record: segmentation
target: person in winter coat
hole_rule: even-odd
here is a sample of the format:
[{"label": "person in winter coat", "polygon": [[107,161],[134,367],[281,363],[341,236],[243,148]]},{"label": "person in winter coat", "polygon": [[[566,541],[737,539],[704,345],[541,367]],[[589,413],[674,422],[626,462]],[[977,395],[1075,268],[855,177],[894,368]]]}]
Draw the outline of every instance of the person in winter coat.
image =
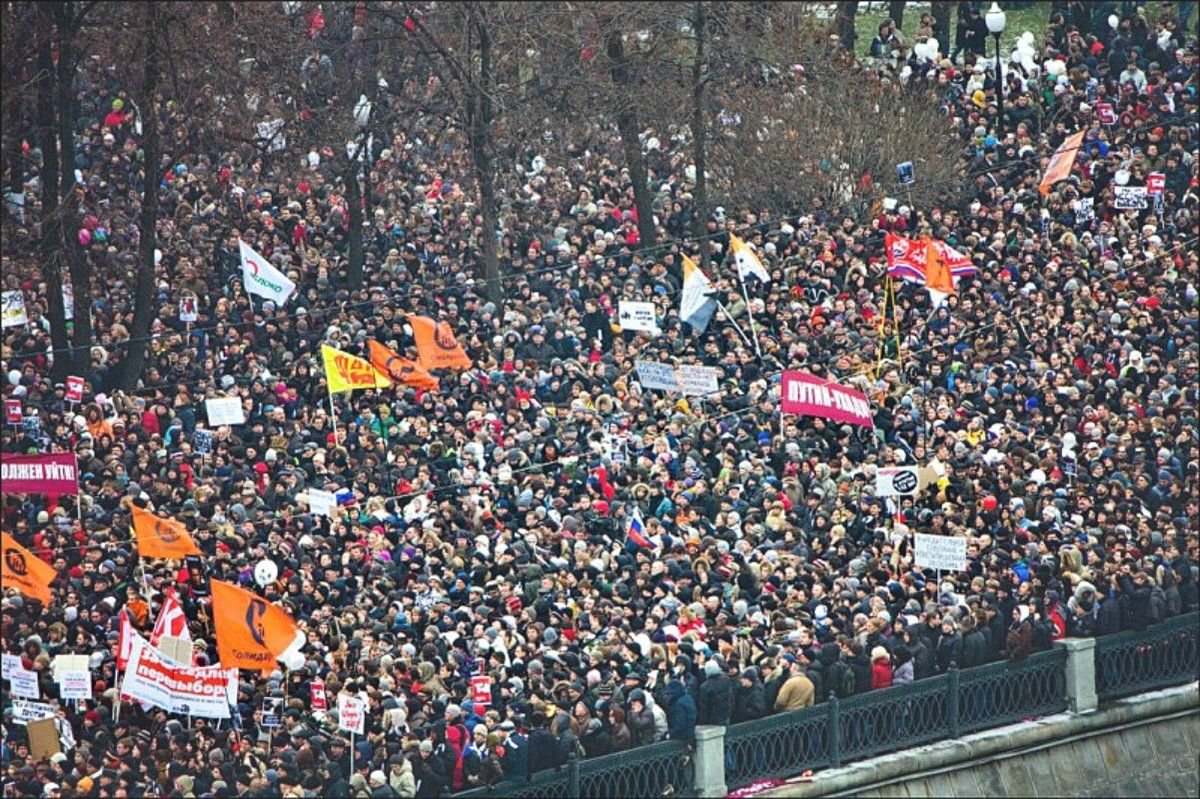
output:
[{"label": "person in winter coat", "polygon": [[870,690],[872,672],[870,659],[867,654],[863,645],[859,641],[854,641],[849,644],[850,656],[846,661],[854,674],[856,687],[855,695],[865,693]]},{"label": "person in winter coat", "polygon": [[872,690],[890,687],[892,685],[893,673],[890,654],[883,646],[877,646],[871,651],[872,671],[872,677],[871,686]]},{"label": "person in winter coat", "polygon": [[694,740],[697,721],[697,709],[694,701],[681,680],[674,678],[668,682],[666,689],[666,709],[668,720],[668,739],[690,743]]},{"label": "person in winter coat", "polygon": [[942,632],[939,638],[935,655],[936,666],[939,673],[945,673],[953,662],[958,666],[962,666],[963,648],[962,637],[958,630],[957,623],[951,618],[947,617],[942,620],[941,628]]},{"label": "person in winter coat", "polygon": [[614,705],[610,711],[611,737],[611,751],[615,753],[630,749],[632,744],[632,735],[626,723],[627,717],[623,708]]},{"label": "person in winter coat", "polygon": [[1032,624],[1029,618],[1029,612],[1026,605],[1018,605],[1013,610],[1012,621],[1006,639],[1006,655],[1009,660],[1020,662],[1025,659],[1032,651],[1033,645]]},{"label": "person in winter coat", "polygon": [[1114,577],[1121,590],[1121,623],[1122,629],[1144,630],[1151,622],[1151,612],[1150,603],[1151,593],[1146,574],[1140,570],[1130,573],[1126,567],[1121,568],[1126,569]]},{"label": "person in winter coat", "polygon": [[815,695],[813,683],[805,673],[801,672],[798,665],[793,664],[788,671],[788,676],[779,692],[774,705],[775,712],[786,712],[810,706],[814,704]]},{"label": "person in winter coat", "polygon": [[433,799],[442,795],[449,787],[449,779],[446,773],[441,758],[435,756],[433,744],[431,740],[424,740],[419,744],[418,755],[419,759],[414,768],[417,780],[415,796],[418,799]]},{"label": "person in winter coat", "polygon": [[534,714],[533,728],[530,733],[529,742],[529,773],[533,774],[556,767],[564,761],[556,738],[549,728],[543,711],[539,718],[537,713]]},{"label": "person in winter coat", "polygon": [[412,799],[416,791],[415,778],[411,762],[401,755],[393,755],[389,760],[388,783],[401,799]]},{"label": "person in winter coat", "polygon": [[893,652],[894,665],[892,676],[892,685],[900,685],[910,683],[914,680],[914,669],[912,656],[907,644],[898,644]]},{"label": "person in winter coat", "polygon": [[739,680],[739,687],[732,715],[732,719],[734,723],[752,720],[763,717],[766,711],[764,689],[757,668],[751,666],[742,671]]},{"label": "person in winter coat", "polygon": [[1067,626],[1064,610],[1060,602],[1060,594],[1056,591],[1050,590],[1046,592],[1044,601],[1045,607],[1045,617],[1053,627],[1051,635],[1052,641],[1065,638],[1067,634]]},{"label": "person in winter coat", "polygon": [[732,681],[722,671],[717,661],[709,660],[704,665],[704,679],[698,687],[697,720],[700,725],[727,725],[730,719],[734,690]]},{"label": "person in winter coat", "polygon": [[1096,635],[1101,636],[1114,634],[1122,630],[1121,606],[1120,595],[1116,588],[1116,582],[1114,577],[1113,583],[1108,592],[1100,601],[1100,605],[1096,615]]},{"label": "person in winter coat", "polygon": [[643,689],[635,689],[630,695],[628,702],[629,709],[628,718],[628,724],[632,747],[642,746],[655,742],[655,724],[653,715],[647,704],[647,698]]},{"label": "person in winter coat", "polygon": [[973,617],[967,616],[963,621],[961,626],[962,638],[962,661],[959,665],[963,668],[970,668],[984,664],[988,661],[987,644],[984,632],[978,628]]}]

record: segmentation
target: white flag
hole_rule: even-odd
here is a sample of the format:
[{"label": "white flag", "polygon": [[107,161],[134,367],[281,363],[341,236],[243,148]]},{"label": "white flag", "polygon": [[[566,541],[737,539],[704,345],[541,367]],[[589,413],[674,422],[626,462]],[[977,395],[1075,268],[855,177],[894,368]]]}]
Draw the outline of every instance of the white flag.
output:
[{"label": "white flag", "polygon": [[717,307],[716,300],[709,295],[716,293],[716,289],[700,268],[685,255],[683,261],[684,281],[681,294],[680,319],[701,332],[706,328]]},{"label": "white flag", "polygon": [[280,306],[284,305],[296,287],[294,282],[276,268],[244,242],[239,240],[244,284],[247,292],[270,299]]},{"label": "white flag", "polygon": [[740,278],[744,280],[750,275],[755,275],[764,282],[770,282],[770,276],[760,260],[748,244],[735,235],[730,233],[730,241]]}]

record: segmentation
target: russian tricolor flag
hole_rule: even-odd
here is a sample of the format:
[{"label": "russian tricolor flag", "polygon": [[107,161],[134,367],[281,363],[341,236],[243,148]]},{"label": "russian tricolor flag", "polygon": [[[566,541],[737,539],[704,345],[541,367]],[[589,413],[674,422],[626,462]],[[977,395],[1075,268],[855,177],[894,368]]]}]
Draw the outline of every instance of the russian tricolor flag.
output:
[{"label": "russian tricolor flag", "polygon": [[633,514],[627,531],[626,546],[636,548],[654,549],[655,545],[646,534],[645,527],[639,508],[635,506]]}]

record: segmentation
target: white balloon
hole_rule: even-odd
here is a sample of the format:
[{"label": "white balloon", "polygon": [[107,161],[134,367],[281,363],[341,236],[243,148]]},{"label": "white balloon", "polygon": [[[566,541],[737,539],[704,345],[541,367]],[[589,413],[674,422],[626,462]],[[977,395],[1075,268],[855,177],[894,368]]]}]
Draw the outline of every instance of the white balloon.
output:
[{"label": "white balloon", "polygon": [[298,651],[289,651],[282,654],[277,660],[290,671],[295,671],[303,667],[305,663],[304,655]]},{"label": "white balloon", "polygon": [[1116,14],[1110,14],[1108,18],[1108,25],[1112,30],[1116,30],[1119,26],[1120,20]]},{"label": "white balloon", "polygon": [[278,575],[278,567],[274,562],[268,559],[264,559],[255,566],[254,573],[255,581],[260,587],[264,587],[275,581]]},{"label": "white balloon", "polygon": [[156,265],[160,264],[162,260],[163,256],[162,251],[158,249],[155,249],[154,254],[154,261]]},{"label": "white balloon", "polygon": [[1126,169],[1118,169],[1114,175],[1114,180],[1117,185],[1124,186],[1129,182],[1130,174]]}]

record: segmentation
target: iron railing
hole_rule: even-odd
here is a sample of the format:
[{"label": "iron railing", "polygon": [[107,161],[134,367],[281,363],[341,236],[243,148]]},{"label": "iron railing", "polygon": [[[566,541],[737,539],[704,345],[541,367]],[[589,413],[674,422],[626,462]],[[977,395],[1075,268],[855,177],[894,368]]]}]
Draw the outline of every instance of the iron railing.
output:
[{"label": "iron railing", "polygon": [[493,786],[477,788],[454,795],[464,799],[492,799],[496,797],[514,797],[518,799],[604,799],[626,797],[694,796],[694,771],[690,747],[678,741],[664,741],[622,752],[584,760],[572,758],[556,769],[540,772],[527,779],[510,779]]},{"label": "iron railing", "polygon": [[[807,770],[839,766],[844,763],[1066,710],[1066,649],[1056,648],[1016,662],[1004,661],[964,670],[953,667],[945,674],[840,700],[834,696],[819,705],[726,727],[725,740],[725,775],[728,791],[736,790],[760,779],[789,777]],[[580,761],[573,758],[557,769],[456,795],[465,799],[504,797],[531,799],[694,796],[694,759],[690,748],[676,741],[666,741],[624,752]],[[1096,690],[1101,699],[1111,699],[1200,678],[1200,614],[1192,612],[1142,631],[1131,631],[1095,639]]]},{"label": "iron railing", "polygon": [[1097,695],[1103,700],[1123,697],[1200,678],[1200,613],[1191,613],[1173,618],[1142,631],[1128,631],[1097,638],[1095,645],[1095,674]]}]

